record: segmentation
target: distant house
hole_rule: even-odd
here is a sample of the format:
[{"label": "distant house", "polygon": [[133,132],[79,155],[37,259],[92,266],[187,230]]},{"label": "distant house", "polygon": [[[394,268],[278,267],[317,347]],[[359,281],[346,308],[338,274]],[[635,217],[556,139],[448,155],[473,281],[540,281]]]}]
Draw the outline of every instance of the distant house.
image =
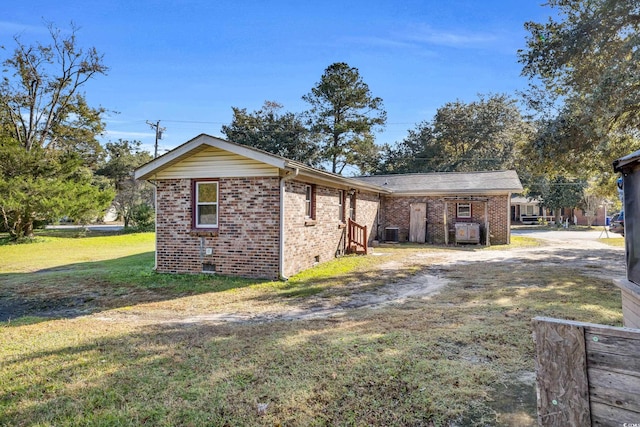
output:
[{"label": "distant house", "polygon": [[[529,225],[534,224],[539,224],[545,222],[553,224],[555,220],[555,216],[553,211],[542,206],[537,198],[530,198],[514,195],[511,199],[511,219],[513,223]],[[589,218],[587,218],[587,212],[581,209],[575,208],[562,208],[559,213],[560,218],[563,222],[568,219],[570,224],[581,225],[589,225]],[[596,211],[592,213],[591,222],[591,226],[602,226],[606,224],[606,208],[602,204]]]},{"label": "distant house", "polygon": [[259,150],[202,134],[136,170],[135,178],[151,181],[156,187],[156,268],[158,272],[179,273],[213,272],[225,275],[275,279],[288,277],[303,270],[351,251],[366,252],[374,241],[405,241],[439,243],[472,242],[487,244],[505,244],[510,242],[510,195],[523,190],[515,171],[397,175],[349,178],[323,171]]},{"label": "distant house", "polygon": [[535,198],[529,198],[521,196],[512,196],[511,203],[511,214],[513,222],[519,224],[538,224],[545,221],[550,222],[554,222],[554,217],[553,212],[541,206],[539,200]]}]

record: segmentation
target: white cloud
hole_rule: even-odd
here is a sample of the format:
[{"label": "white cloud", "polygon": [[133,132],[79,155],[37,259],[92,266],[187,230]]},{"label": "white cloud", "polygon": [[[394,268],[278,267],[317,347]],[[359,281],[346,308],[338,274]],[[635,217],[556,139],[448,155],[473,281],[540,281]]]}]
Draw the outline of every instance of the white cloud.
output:
[{"label": "white cloud", "polygon": [[352,37],[344,39],[344,41],[353,43],[357,44],[366,45],[373,47],[403,48],[414,48],[419,47],[414,43],[407,42],[388,38],[377,37]]},{"label": "white cloud", "polygon": [[0,21],[0,34],[5,34],[13,36],[15,35],[19,35],[23,33],[27,33],[48,34],[48,30],[44,24],[37,26],[5,21]]},{"label": "white cloud", "polygon": [[373,48],[392,49],[406,49],[432,56],[437,54],[437,47],[472,48],[494,47],[504,41],[500,34],[480,31],[476,32],[464,30],[460,31],[452,29],[436,29],[427,25],[414,25],[404,29],[393,31],[386,35],[377,35],[345,38],[341,42]]},{"label": "white cloud", "polygon": [[155,132],[142,132],[120,131],[108,130],[104,132],[104,137],[109,138],[109,137],[114,138],[130,139],[141,138],[155,138]]},{"label": "white cloud", "polygon": [[461,31],[451,30],[440,30],[427,25],[410,27],[407,31],[397,35],[397,37],[414,42],[430,44],[440,46],[464,48],[473,48],[486,46],[498,42],[499,38],[496,34],[484,32]]}]

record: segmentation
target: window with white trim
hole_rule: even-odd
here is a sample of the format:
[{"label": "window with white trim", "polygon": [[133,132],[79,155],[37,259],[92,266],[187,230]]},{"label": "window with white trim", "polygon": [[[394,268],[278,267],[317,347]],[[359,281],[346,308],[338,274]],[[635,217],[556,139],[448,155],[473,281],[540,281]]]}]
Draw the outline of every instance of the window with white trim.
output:
[{"label": "window with white trim", "polygon": [[340,222],[345,222],[345,213],[344,206],[345,194],[344,190],[338,190],[338,217]]},{"label": "window with white trim", "polygon": [[457,217],[460,218],[471,218],[471,203],[458,203],[457,206]]},{"label": "window with white trim", "polygon": [[357,197],[355,192],[353,192],[349,197],[349,218],[354,221],[356,220],[356,197]]},{"label": "window with white trim", "polygon": [[218,228],[218,181],[202,181],[195,183],[194,200],[194,224],[195,228]]},{"label": "window with white trim", "polygon": [[305,218],[310,219],[315,219],[315,185],[305,185]]}]

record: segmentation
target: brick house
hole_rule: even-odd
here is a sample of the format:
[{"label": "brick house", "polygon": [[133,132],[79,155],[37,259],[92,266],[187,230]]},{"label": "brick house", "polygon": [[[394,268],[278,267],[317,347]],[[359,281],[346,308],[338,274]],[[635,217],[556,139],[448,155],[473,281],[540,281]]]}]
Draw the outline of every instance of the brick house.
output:
[{"label": "brick house", "polygon": [[[275,279],[287,277],[352,250],[365,251],[374,240],[386,240],[385,232],[397,230],[393,240],[441,243],[449,243],[449,227],[457,223],[479,223],[491,231],[486,243],[509,243],[510,193],[523,190],[514,171],[461,174],[430,174],[351,178],[330,173],[256,149],[202,134],[136,170],[134,177],[152,182],[156,189],[156,271],[171,273],[190,273],[213,272],[225,275]],[[412,192],[401,185],[415,186],[416,181],[422,184]]]}]

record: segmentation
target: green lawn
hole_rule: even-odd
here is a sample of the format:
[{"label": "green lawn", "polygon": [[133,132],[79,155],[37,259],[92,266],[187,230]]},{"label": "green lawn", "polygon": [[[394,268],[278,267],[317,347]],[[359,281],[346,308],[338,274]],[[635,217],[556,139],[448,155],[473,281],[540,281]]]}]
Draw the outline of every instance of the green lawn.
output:
[{"label": "green lawn", "polygon": [[[316,298],[338,301],[354,289],[368,292],[383,284],[401,280],[429,267],[420,254],[474,249],[399,246],[378,248],[380,256],[346,257],[319,266],[281,283],[207,276],[161,275],[153,273],[153,234],[134,234],[73,239],[48,237],[31,244],[1,246],[0,303],[21,302],[37,312],[47,311],[40,306],[50,300],[69,309],[56,320],[27,315],[4,321],[0,327],[0,426],[200,426],[451,425],[535,425],[535,390],[516,379],[534,371],[530,319],[539,315],[617,325],[621,324],[620,293],[613,285],[577,274],[568,267],[544,267],[544,263],[440,265],[437,273],[455,282],[430,299],[416,299],[384,308],[351,310],[341,316],[304,321],[240,322],[216,323],[187,321],[192,316],[224,312],[265,313],[317,304]],[[390,272],[382,266],[398,263],[402,267]],[[519,241],[526,246],[537,242]]]}]

